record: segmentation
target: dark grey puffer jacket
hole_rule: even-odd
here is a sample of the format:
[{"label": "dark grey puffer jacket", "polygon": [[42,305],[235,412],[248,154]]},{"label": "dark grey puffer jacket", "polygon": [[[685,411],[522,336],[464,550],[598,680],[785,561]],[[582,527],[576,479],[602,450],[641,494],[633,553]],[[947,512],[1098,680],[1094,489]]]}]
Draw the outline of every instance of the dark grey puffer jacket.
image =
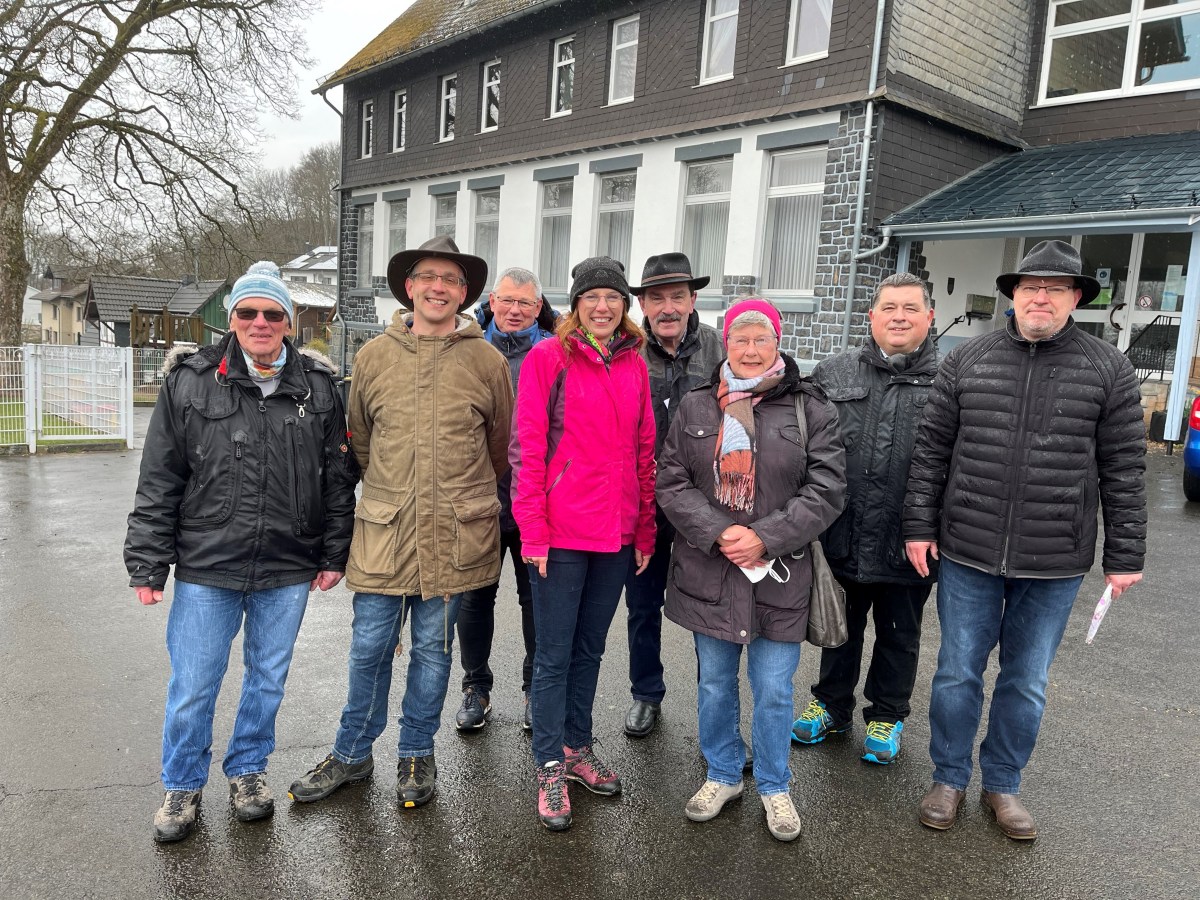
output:
[{"label": "dark grey puffer jacket", "polygon": [[847,497],[844,511],[821,539],[830,566],[840,579],[864,583],[929,584],[936,580],[936,561],[929,577],[922,578],[907,560],[901,528],[901,519],[911,457],[917,430],[937,369],[937,353],[933,340],[927,338],[913,353],[886,360],[871,337],[863,347],[820,361],[811,375],[837,409],[840,434],[846,451]]},{"label": "dark grey puffer jacket", "polygon": [[904,537],[911,541],[938,540],[940,553],[957,562],[1006,577],[1069,577],[1087,572],[1094,562],[1099,502],[1103,503],[1105,526],[1103,568],[1106,573],[1142,572],[1146,538],[1145,437],[1139,387],[1130,363],[1116,348],[1079,330],[1072,319],[1056,337],[1033,343],[1021,338],[1011,318],[1006,329],[962,343],[947,356],[934,383],[915,446],[905,506]]}]

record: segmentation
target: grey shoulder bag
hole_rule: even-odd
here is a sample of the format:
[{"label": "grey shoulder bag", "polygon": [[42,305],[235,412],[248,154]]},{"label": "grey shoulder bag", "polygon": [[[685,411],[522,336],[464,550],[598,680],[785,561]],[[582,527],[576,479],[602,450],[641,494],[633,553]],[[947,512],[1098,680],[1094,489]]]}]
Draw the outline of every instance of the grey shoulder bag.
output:
[{"label": "grey shoulder bag", "polygon": [[[836,648],[848,641],[845,592],[831,571],[819,540],[815,539],[808,545],[812,568],[812,580],[807,631],[807,642],[823,648]],[[797,420],[806,453],[808,449],[808,433],[806,416],[804,412],[802,394],[798,391],[794,396]]]}]

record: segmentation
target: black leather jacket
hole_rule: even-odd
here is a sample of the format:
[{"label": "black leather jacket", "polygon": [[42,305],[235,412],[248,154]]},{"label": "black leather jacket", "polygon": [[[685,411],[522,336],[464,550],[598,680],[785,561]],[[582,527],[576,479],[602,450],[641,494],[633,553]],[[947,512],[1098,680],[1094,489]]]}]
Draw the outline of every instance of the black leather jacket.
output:
[{"label": "black leather jacket", "polygon": [[937,369],[937,351],[930,337],[912,353],[886,361],[872,337],[863,347],[820,361],[811,376],[837,408],[840,434],[846,451],[847,499],[844,511],[821,539],[830,566],[840,579],[863,583],[930,584],[936,579],[936,562],[929,577],[922,579],[906,558],[901,528],[901,516],[915,436]]},{"label": "black leather jacket", "polygon": [[134,511],[129,515],[124,557],[132,586],[164,587],[170,566],[175,563],[177,580],[245,591],[267,589],[309,581],[321,570],[345,571],[352,529],[358,468],[348,445],[343,407],[333,379],[333,364],[287,345],[287,361],[277,390],[266,398],[249,378],[243,356],[232,334],[218,345],[171,355],[144,447]]}]

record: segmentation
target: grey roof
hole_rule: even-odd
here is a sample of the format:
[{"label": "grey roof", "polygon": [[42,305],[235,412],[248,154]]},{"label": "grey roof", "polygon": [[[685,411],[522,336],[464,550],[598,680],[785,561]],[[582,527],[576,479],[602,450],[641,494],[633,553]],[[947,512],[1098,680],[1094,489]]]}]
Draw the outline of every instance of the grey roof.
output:
[{"label": "grey roof", "polygon": [[954,222],[981,222],[993,219],[1072,216],[1142,210],[1179,210],[1200,207],[1200,132],[1128,137],[1027,149],[993,161],[886,219],[885,226],[929,225]]},{"label": "grey roof", "polygon": [[174,313],[182,315],[190,315],[197,312],[213,295],[219,292],[227,286],[227,282],[223,280],[210,280],[179,286],[169,303],[169,309]]},{"label": "grey roof", "polygon": [[89,318],[110,322],[126,322],[130,320],[131,309],[135,304],[140,310],[156,312],[166,307],[177,314],[189,315],[195,312],[215,293],[225,286],[225,281],[203,281],[196,284],[182,285],[178,280],[128,276],[95,275],[90,279],[89,306],[94,305],[95,315],[89,307]]},{"label": "grey roof", "polygon": [[411,53],[464,36],[468,33],[501,20],[515,17],[535,9],[553,5],[558,0],[418,0],[346,63],[322,81],[318,90],[327,89],[380,64]]},{"label": "grey roof", "polygon": [[322,309],[333,309],[337,306],[335,290],[333,286],[299,282],[288,282],[287,287],[294,304],[299,307]]},{"label": "grey roof", "polygon": [[309,270],[336,271],[337,265],[338,250],[336,246],[320,246],[286,263],[280,267],[283,273]]}]

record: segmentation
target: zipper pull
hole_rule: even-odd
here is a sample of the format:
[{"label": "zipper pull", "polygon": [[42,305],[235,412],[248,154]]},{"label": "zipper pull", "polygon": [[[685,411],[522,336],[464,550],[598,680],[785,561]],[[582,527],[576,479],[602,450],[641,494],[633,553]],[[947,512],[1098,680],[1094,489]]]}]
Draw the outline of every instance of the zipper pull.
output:
[{"label": "zipper pull", "polygon": [[265,413],[266,409],[264,399],[259,399],[258,404],[258,408],[261,413]]},{"label": "zipper pull", "polygon": [[298,403],[298,418],[305,418],[305,407],[303,403]]}]

